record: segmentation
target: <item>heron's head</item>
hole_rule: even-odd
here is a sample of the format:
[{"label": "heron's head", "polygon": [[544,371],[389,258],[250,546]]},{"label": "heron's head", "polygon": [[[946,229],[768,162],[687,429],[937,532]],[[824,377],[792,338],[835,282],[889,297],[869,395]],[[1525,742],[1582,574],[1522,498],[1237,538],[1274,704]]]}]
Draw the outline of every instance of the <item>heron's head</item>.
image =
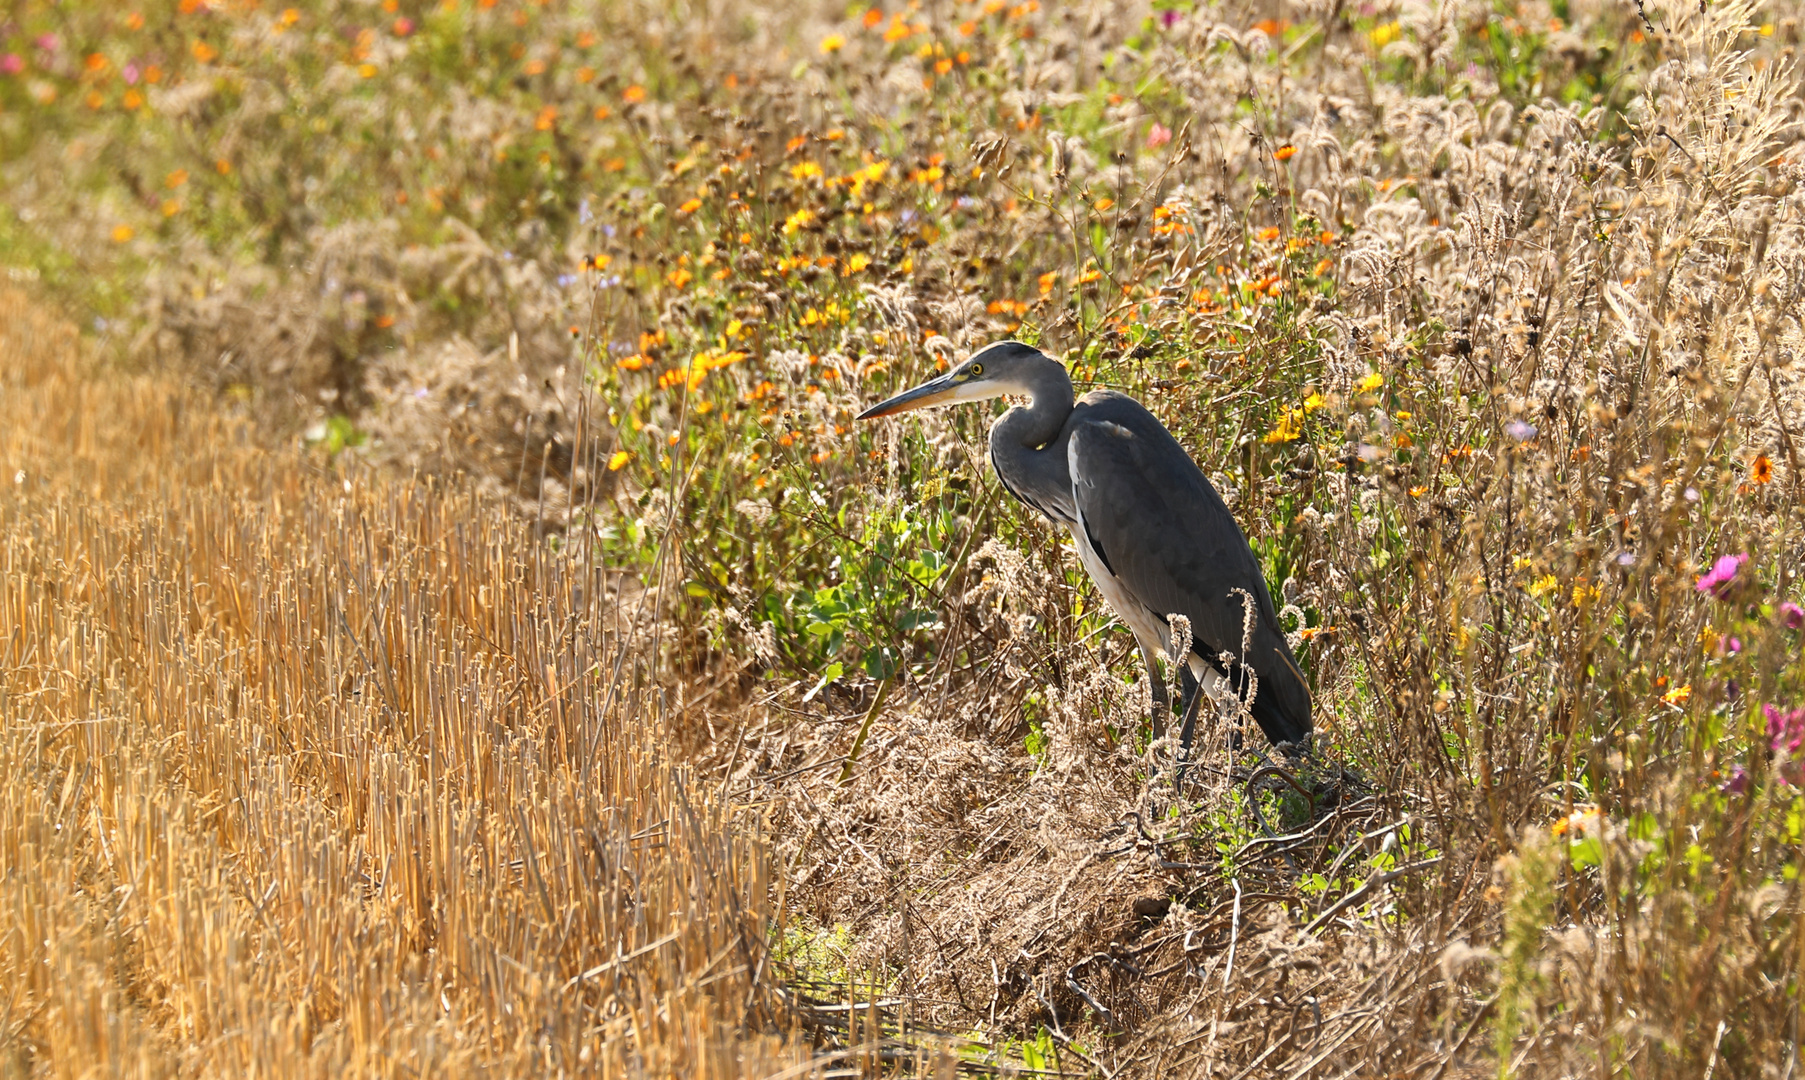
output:
[{"label": "heron's head", "polygon": [[880,418],[928,407],[964,402],[978,401],[1009,394],[1030,395],[1046,365],[1059,366],[1037,349],[1017,341],[1003,341],[986,346],[941,376],[890,398],[858,414],[859,420]]}]

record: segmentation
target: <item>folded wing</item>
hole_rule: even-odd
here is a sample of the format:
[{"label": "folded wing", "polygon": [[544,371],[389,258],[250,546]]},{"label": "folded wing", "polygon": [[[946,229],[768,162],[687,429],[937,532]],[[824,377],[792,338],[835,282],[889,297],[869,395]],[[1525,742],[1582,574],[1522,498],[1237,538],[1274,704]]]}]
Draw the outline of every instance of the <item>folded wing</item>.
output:
[{"label": "folded wing", "polygon": [[[1250,709],[1271,741],[1297,741],[1311,731],[1311,704],[1307,686],[1282,633],[1258,563],[1237,524],[1216,491],[1169,432],[1138,403],[1123,395],[1100,391],[1080,401],[1069,427],[1069,463],[1080,524],[1100,558],[1140,602],[1161,619],[1176,612],[1190,619],[1195,652],[1243,692],[1247,682],[1243,664],[1257,674],[1257,695]],[[1247,596],[1254,605],[1251,635],[1244,634]],[[1225,666],[1218,658],[1226,651],[1236,658]]]}]

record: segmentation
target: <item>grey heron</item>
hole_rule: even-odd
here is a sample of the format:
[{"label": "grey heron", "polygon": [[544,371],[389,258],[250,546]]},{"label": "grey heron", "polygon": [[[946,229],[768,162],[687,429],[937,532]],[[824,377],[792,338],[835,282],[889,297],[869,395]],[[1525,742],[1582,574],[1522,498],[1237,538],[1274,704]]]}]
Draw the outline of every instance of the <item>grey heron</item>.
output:
[{"label": "grey heron", "polygon": [[1096,389],[1076,400],[1065,366],[1027,344],[1006,341],[988,345],[945,374],[863,411],[859,420],[887,417],[914,409],[1014,395],[1029,399],[1006,410],[990,429],[989,444],[994,470],[1011,495],[1071,531],[1081,562],[1115,612],[1135,635],[1153,688],[1156,736],[1162,732],[1169,705],[1156,659],[1171,650],[1172,615],[1188,619],[1192,644],[1179,673],[1183,692],[1181,746],[1188,749],[1200,695],[1237,694],[1273,743],[1300,743],[1312,730],[1310,693],[1282,631],[1258,561],[1220,495],[1168,430],[1138,400],[1114,390]]}]

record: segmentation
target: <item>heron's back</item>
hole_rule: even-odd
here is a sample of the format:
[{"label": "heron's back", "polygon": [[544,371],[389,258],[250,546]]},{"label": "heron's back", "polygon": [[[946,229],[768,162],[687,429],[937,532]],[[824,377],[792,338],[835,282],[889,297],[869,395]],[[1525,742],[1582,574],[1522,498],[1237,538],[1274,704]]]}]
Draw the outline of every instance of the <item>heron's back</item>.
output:
[{"label": "heron's back", "polygon": [[[1249,709],[1272,741],[1298,741],[1311,731],[1311,702],[1307,685],[1281,630],[1259,563],[1220,495],[1169,431],[1137,401],[1116,391],[1091,391],[1078,401],[1060,439],[1066,442],[1075,514],[1097,556],[1125,590],[1163,624],[1171,614],[1183,614],[1191,623],[1195,652],[1239,688],[1245,684],[1243,664],[1257,675],[1258,688]],[[1224,665],[1223,652],[1236,658]]]}]

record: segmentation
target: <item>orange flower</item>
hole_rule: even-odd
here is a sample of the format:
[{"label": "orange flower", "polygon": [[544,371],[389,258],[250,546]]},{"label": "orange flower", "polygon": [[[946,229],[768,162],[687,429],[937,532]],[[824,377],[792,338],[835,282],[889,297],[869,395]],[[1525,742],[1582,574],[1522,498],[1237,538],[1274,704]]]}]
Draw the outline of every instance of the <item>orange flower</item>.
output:
[{"label": "orange flower", "polygon": [[880,9],[874,7],[865,11],[862,22],[866,28],[871,28],[876,26],[883,22],[884,16]]},{"label": "orange flower", "polygon": [[218,55],[217,50],[204,41],[196,40],[191,43],[190,50],[195,59],[202,64],[210,64]]},{"label": "orange flower", "polygon": [[1764,485],[1772,481],[1773,475],[1773,467],[1771,459],[1766,454],[1756,455],[1752,463],[1750,476],[1754,483]]},{"label": "orange flower", "polygon": [[701,207],[702,203],[701,199],[693,197],[686,201],[679,207],[677,213],[685,215],[693,213]]},{"label": "orange flower", "polygon": [[1280,161],[1286,161],[1297,153],[1297,148],[1293,145],[1287,144],[1277,148],[1274,153],[1276,159]]},{"label": "orange flower", "polygon": [[1256,239],[1262,242],[1270,242],[1278,239],[1281,230],[1276,226],[1272,226],[1261,230],[1256,234]]},{"label": "orange flower", "polygon": [[634,84],[627,87],[623,93],[623,99],[630,104],[636,104],[645,101],[647,96],[646,90],[642,85]]}]

